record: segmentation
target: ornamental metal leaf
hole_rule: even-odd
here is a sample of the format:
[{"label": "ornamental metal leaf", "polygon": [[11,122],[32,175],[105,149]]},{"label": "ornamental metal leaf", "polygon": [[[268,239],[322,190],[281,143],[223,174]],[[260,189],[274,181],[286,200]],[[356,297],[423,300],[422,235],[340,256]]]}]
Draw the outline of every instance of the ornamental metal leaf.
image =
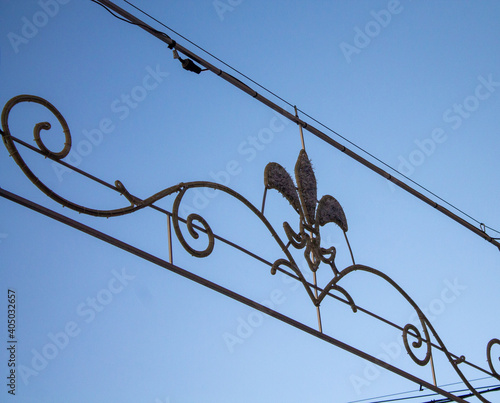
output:
[{"label": "ornamental metal leaf", "polygon": [[330,222],[337,224],[345,233],[348,229],[347,221],[343,210],[340,204],[334,197],[329,195],[324,195],[321,199],[318,204],[316,218],[319,225],[322,226]]},{"label": "ornamental metal leaf", "polygon": [[316,180],[312,166],[305,150],[301,150],[295,167],[295,173],[299,195],[303,208],[303,212],[307,221],[311,225],[313,225],[315,220],[315,212],[317,201],[317,189]]},{"label": "ornamental metal leaf", "polygon": [[286,198],[295,210],[299,213],[300,209],[300,202],[293,180],[290,175],[280,164],[272,162],[267,165],[264,172],[264,183],[267,189],[275,189],[282,194],[282,196]]}]

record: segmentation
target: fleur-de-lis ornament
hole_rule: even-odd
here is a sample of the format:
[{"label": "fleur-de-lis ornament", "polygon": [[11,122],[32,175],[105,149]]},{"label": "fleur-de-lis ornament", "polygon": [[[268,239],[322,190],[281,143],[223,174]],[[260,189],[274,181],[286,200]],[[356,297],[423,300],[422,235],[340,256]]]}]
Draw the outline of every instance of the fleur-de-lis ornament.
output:
[{"label": "fleur-de-lis ornament", "polygon": [[[321,247],[320,228],[328,223],[336,223],[345,234],[348,229],[347,221],[343,209],[338,201],[333,196],[325,195],[318,202],[317,197],[317,183],[311,163],[305,150],[301,149],[295,167],[296,187],[290,174],[279,164],[274,162],[267,164],[264,173],[264,181],[266,189],[276,189],[290,204],[299,215],[299,233],[295,232],[287,221],[282,224],[290,246],[291,245],[297,249],[304,249],[304,256],[310,269],[314,274],[318,269],[321,263],[327,263],[331,268],[335,277],[339,276],[339,272],[335,265],[336,248],[332,246],[327,248]],[[272,271],[273,275],[282,263],[295,271],[298,275],[300,271],[294,261],[279,259],[273,265]],[[321,302],[309,292],[310,296],[317,305]]]}]

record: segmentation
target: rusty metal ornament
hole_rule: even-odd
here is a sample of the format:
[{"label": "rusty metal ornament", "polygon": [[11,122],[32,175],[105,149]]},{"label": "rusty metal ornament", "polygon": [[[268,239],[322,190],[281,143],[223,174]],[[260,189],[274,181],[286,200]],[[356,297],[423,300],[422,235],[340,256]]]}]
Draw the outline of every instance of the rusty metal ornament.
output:
[{"label": "rusty metal ornament", "polygon": [[[287,221],[282,224],[288,242],[285,244],[263,213],[244,197],[230,188],[217,183],[201,181],[181,183],[168,187],[143,200],[133,197],[120,181],[115,181],[115,187],[124,197],[130,205],[114,209],[104,210],[91,208],[69,201],[47,187],[29,168],[19,153],[15,144],[17,140],[11,134],[8,122],[10,112],[15,105],[25,102],[33,102],[45,107],[57,118],[64,132],[65,142],[61,151],[53,152],[46,147],[41,137],[52,128],[48,122],[37,123],[34,128],[34,139],[41,153],[52,160],[61,160],[69,154],[72,145],[70,129],[59,111],[45,99],[30,95],[20,95],[8,101],[2,111],[1,118],[3,141],[10,155],[32,183],[50,198],[63,206],[83,214],[101,217],[113,217],[132,213],[152,205],[159,200],[175,194],[172,215],[174,231],[184,249],[193,256],[201,258],[208,256],[214,251],[215,236],[208,222],[200,214],[190,214],[185,221],[189,235],[194,239],[199,238],[199,232],[203,232],[208,238],[206,247],[202,250],[196,249],[189,244],[180,227],[179,209],[187,190],[198,188],[209,188],[224,192],[245,205],[264,225],[282,250],[283,256],[275,261],[270,268],[273,275],[283,267],[290,269],[303,286],[315,306],[319,307],[324,298],[334,292],[338,292],[344,296],[354,312],[358,310],[354,300],[344,288],[339,285],[340,281],[354,271],[365,272],[385,280],[410,304],[417,314],[421,330],[413,324],[406,324],[402,329],[402,335],[405,348],[411,359],[420,366],[426,366],[431,360],[433,343],[430,339],[432,335],[438,348],[445,354],[451,365],[467,387],[480,401],[488,402],[481,394],[474,389],[458,366],[465,361],[465,357],[452,355],[447,349],[430,322],[410,296],[395,282],[383,272],[365,265],[356,264],[347,237],[348,225],[343,208],[333,196],[327,195],[317,201],[317,183],[311,163],[305,150],[300,151],[295,168],[296,187],[292,178],[282,166],[273,162],[268,164],[264,171],[264,180],[265,190],[272,189],[277,190],[289,203],[299,216],[297,233]],[[339,271],[335,264],[336,250],[334,246],[326,248],[321,247],[321,227],[329,223],[335,223],[344,234],[353,261],[351,265]],[[308,283],[289,250],[290,246],[298,250],[304,250],[304,257],[311,271],[316,274],[322,263],[330,267],[334,275],[324,289]],[[487,344],[486,355],[492,376],[500,381],[500,376],[495,367],[491,358],[493,346],[500,345],[500,339],[493,339]],[[420,358],[413,352],[425,346],[424,356]]]},{"label": "rusty metal ornament", "polygon": [[[339,202],[332,196],[323,196],[318,203],[317,198],[317,186],[314,172],[306,151],[302,149],[299,154],[295,168],[296,188],[291,177],[283,167],[276,163],[269,163],[266,167],[264,173],[264,182],[266,189],[275,189],[286,198],[299,215],[299,233],[295,232],[287,221],[283,225],[289,244],[298,249],[304,249],[304,256],[312,272],[316,272],[322,262],[329,265],[336,277],[339,273],[334,262],[336,254],[336,247],[322,248],[321,243],[320,228],[330,222],[335,223],[346,233],[348,229],[347,221],[343,210]],[[321,300],[313,299],[314,305],[319,305]],[[285,263],[280,261],[275,263],[278,266]],[[273,267],[273,275],[276,271],[276,267]],[[294,262],[288,262],[288,266]]]}]

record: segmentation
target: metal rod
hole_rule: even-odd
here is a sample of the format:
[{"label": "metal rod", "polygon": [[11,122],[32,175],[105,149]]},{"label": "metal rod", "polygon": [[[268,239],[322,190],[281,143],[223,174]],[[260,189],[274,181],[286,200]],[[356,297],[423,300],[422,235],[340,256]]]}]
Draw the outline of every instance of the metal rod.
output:
[{"label": "metal rod", "polygon": [[347,245],[350,253],[353,265],[355,265],[355,262],[352,250],[349,242],[347,236],[346,232],[344,230],[344,234]]},{"label": "metal rod", "polygon": [[500,242],[488,235],[480,229],[470,223],[416,190],[379,167],[333,139],[323,132],[313,126],[308,124],[279,106],[236,78],[211,64],[196,54],[189,50],[159,31],[156,30],[146,23],[115,4],[108,0],[95,0],[97,1],[146,31],[185,55],[231,84],[282,115],[291,121],[294,122],[328,144],[341,151],[351,158],[360,163],[374,172],[382,176],[396,185],[447,216],[495,246],[500,250]]},{"label": "metal rod", "polygon": [[[301,139],[302,149],[305,150],[305,145],[303,132],[302,125],[299,124],[300,135]],[[298,119],[298,113],[296,105],[295,107],[294,105],[295,115]]]},{"label": "metal rod", "polygon": [[[322,326],[321,314],[320,309],[320,305],[316,305],[317,316],[318,322],[318,328],[320,333],[323,333]],[[316,299],[318,299],[317,280],[316,272],[313,272],[314,286],[314,291]]]},{"label": "metal rod", "polygon": [[430,383],[349,345],[332,337],[318,331],[304,324],[241,295],[186,270],[172,264],[160,258],[77,221],[69,218],[45,207],[23,198],[4,189],[0,188],[0,196],[83,232],[170,271],[244,304],[328,343],[364,359],[401,376],[419,385],[423,386],[457,402],[466,403],[466,401]]},{"label": "metal rod", "polygon": [[264,190],[263,199],[262,204],[261,213],[264,214],[265,202],[266,202],[267,190],[267,185]]},{"label": "metal rod", "polygon": [[437,388],[437,382],[436,377],[435,368],[434,364],[432,350],[430,356],[430,360],[432,375],[434,384]]},{"label": "metal rod", "polygon": [[171,220],[171,216],[169,213],[167,216],[167,223],[168,241],[169,259],[169,263],[173,264],[173,260],[172,241]]}]

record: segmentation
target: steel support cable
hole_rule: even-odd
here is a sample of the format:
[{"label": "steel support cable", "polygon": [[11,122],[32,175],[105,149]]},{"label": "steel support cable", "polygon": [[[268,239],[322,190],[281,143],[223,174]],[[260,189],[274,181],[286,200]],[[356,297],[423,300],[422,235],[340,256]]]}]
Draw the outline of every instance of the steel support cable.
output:
[{"label": "steel support cable", "polygon": [[199,284],[270,316],[328,343],[379,366],[450,399],[457,402],[466,403],[464,400],[430,383],[347,344],[306,325],[292,318],[280,313],[220,285],[170,263],[160,258],[77,221],[65,216],[4,189],[0,187],[0,196],[6,199],[53,219],[123,250]]},{"label": "steel support cable", "polygon": [[92,0],[100,3],[130,21],[134,24],[160,39],[172,48],[185,55],[239,89],[251,96],[296,124],[300,125],[306,130],[318,138],[347,155],[356,161],[383,177],[455,221],[495,246],[500,250],[500,243],[494,238],[490,236],[481,228],[477,228],[469,222],[434,201],[413,188],[404,182],[396,178],[384,170],[333,139],[317,128],[307,123],[260,94],[246,84],[229,74],[218,68],[183,46],[179,44],[163,33],[161,33],[127,11],[108,0]]},{"label": "steel support cable", "polygon": [[[42,151],[18,138],[11,136],[12,140],[24,147],[44,157],[50,159],[54,162],[74,171],[91,180],[119,193],[121,193],[121,189],[95,176],[59,159],[54,158],[49,155],[45,155]],[[214,233],[214,238],[224,243],[271,267],[274,265],[265,259],[241,246],[222,237]],[[357,310],[382,322],[400,331],[404,331],[403,327],[368,310],[360,306],[356,305]],[[349,301],[330,292],[326,295],[348,306],[351,306]],[[173,213],[153,204],[148,207],[170,217]],[[301,281],[298,276],[279,267],[276,269],[283,274],[297,281]],[[486,374],[491,375],[488,371],[466,360],[462,362]],[[311,287],[321,293],[324,289],[310,282],[305,282]],[[430,345],[443,353],[442,347],[433,343],[429,339]],[[138,203],[142,202],[142,199],[130,193],[130,197]],[[195,225],[194,226],[197,230],[206,233],[205,228]],[[186,218],[178,217],[178,220],[186,224]],[[454,359],[458,359],[459,355],[449,352]],[[423,342],[427,343],[428,339],[422,338]],[[409,334],[415,337],[418,337],[410,331]],[[0,133],[3,137],[4,132],[0,129]]]},{"label": "steel support cable", "polygon": [[[371,157],[375,160],[403,177],[462,214],[478,224],[480,227],[484,227],[483,233],[486,228],[500,234],[500,231],[486,225],[438,195],[412,179],[400,172],[396,169],[369,152],[348,139],[324,124],[286,100],[227,63],[213,54],[157,19],[140,8],[136,6],[127,0],[122,0],[140,12],[188,42],[216,60],[223,64],[235,72],[264,90],[291,107],[301,112],[306,116],[337,136],[346,141],[359,150]],[[134,25],[138,25],[128,21],[126,21]],[[496,240],[500,238],[492,238]],[[92,0],[91,1],[96,2],[96,0]]]},{"label": "steel support cable", "polygon": [[[415,399],[420,399],[432,397],[436,397],[439,395],[435,393],[430,393],[428,394],[424,394],[397,398],[382,400],[376,400],[366,399],[371,401],[369,403],[392,403],[396,402],[407,401]],[[440,398],[437,400],[434,399],[425,401],[419,400],[419,402],[424,403],[440,403],[451,402],[450,398]],[[498,390],[498,388],[492,388],[494,389],[478,390],[476,391],[481,395],[486,393]],[[467,394],[463,395],[459,395],[460,398],[471,397],[474,395],[472,394]],[[460,393],[466,391],[467,389],[452,391],[449,393]],[[483,387],[479,387],[478,389],[483,389]],[[394,395],[387,395],[390,396],[396,396]]]},{"label": "steel support cable", "polygon": [[[370,403],[390,403],[410,400],[427,398],[432,396],[436,397],[438,395],[435,393],[431,393],[429,394],[419,395],[403,397],[383,400],[371,400]],[[493,386],[489,386],[485,387],[478,387],[477,392],[482,395],[482,394],[497,390],[500,388],[487,389],[485,390],[478,390],[481,389],[490,388]],[[441,399],[437,400],[434,399],[429,401],[423,402],[424,403],[450,402],[449,398],[443,399],[439,398]],[[455,390],[449,393],[459,393],[469,390],[467,389],[462,389],[460,390]],[[468,394],[464,395],[460,395],[461,398],[468,397],[472,397],[474,394]],[[392,396],[388,395],[387,397]]]}]

